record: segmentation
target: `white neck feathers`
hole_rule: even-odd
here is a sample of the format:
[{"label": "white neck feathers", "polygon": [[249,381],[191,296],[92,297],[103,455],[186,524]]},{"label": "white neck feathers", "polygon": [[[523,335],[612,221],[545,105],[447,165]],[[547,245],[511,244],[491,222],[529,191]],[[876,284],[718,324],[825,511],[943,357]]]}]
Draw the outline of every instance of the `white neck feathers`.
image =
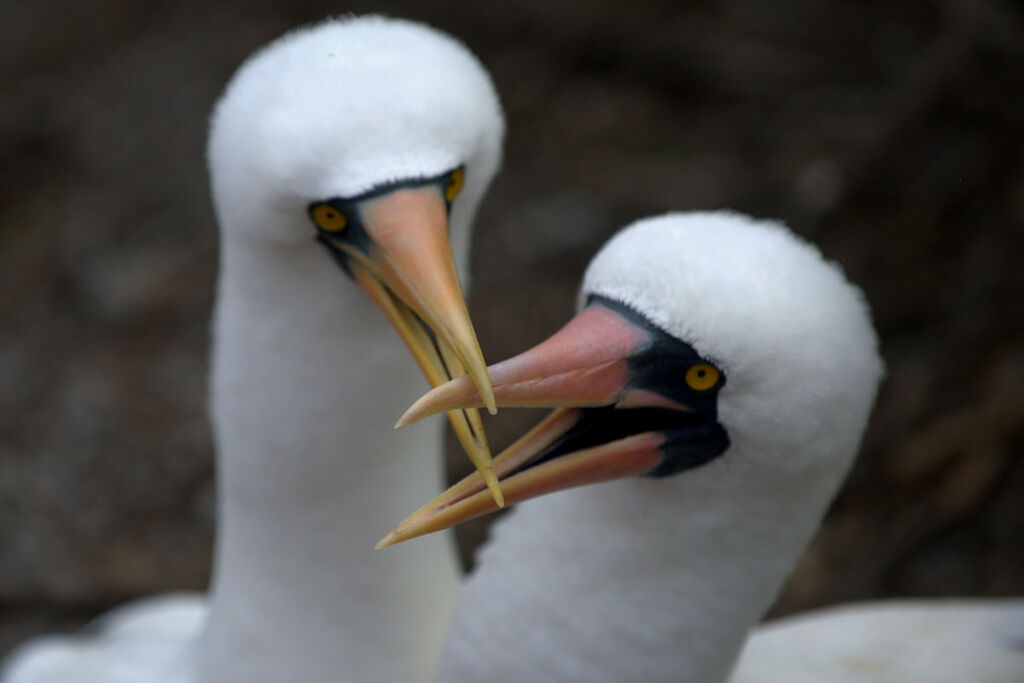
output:
[{"label": "white neck feathers", "polygon": [[399,410],[427,386],[382,315],[315,242],[285,246],[225,238],[215,326],[213,401],[218,449],[219,523],[210,618],[199,661],[204,680],[330,680],[343,670],[351,680],[425,680],[431,677],[456,586],[457,568],[449,537],[440,535],[386,553],[372,550],[387,521],[402,517],[410,500],[428,499],[443,483],[438,457],[440,421],[408,433],[390,428]]},{"label": "white neck feathers", "polygon": [[624,480],[570,491],[524,503],[494,529],[493,540],[479,555],[479,568],[463,588],[449,631],[440,680],[458,682],[480,680],[620,681],[625,680],[708,683],[725,679],[748,631],[769,607],[797,556],[810,539],[838,481],[806,481],[805,486],[816,493],[792,495],[793,486],[765,480],[764,472],[740,472],[751,465],[729,455],[671,479]]}]

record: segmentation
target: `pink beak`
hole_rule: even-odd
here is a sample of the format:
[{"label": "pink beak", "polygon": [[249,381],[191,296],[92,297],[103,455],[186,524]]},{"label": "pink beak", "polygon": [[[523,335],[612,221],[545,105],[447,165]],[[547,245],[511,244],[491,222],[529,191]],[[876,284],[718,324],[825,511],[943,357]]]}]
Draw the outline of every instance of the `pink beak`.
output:
[{"label": "pink beak", "polygon": [[[545,406],[557,409],[493,460],[507,502],[514,503],[563,489],[644,474],[655,468],[663,458],[660,449],[666,438],[660,431],[645,431],[552,457],[550,450],[580,422],[581,406],[649,406],[685,410],[689,409],[652,392],[630,388],[630,357],[642,351],[651,343],[650,333],[605,306],[589,306],[549,339],[520,355],[488,368],[498,406]],[[379,548],[439,530],[497,509],[479,474],[474,472],[405,519],[380,541]],[[469,377],[461,377],[440,385],[419,399],[402,417],[397,426],[409,424],[436,412],[481,406],[483,402]]]}]

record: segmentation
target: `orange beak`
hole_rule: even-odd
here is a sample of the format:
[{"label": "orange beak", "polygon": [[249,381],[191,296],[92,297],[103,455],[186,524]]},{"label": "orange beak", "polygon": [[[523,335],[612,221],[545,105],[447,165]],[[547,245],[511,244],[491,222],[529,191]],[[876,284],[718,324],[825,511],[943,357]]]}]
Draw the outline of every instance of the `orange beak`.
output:
[{"label": "orange beak", "polygon": [[[495,399],[482,354],[466,305],[448,236],[448,220],[445,200],[437,186],[426,185],[400,188],[359,201],[359,208],[366,239],[359,245],[339,240],[328,240],[332,251],[341,251],[346,258],[345,265],[355,280],[384,312],[403,340],[432,386],[437,386],[453,378],[463,378],[472,383],[490,413],[496,412]],[[451,408],[448,417],[463,448],[478,470],[497,505],[504,504],[480,417],[476,408]]]}]

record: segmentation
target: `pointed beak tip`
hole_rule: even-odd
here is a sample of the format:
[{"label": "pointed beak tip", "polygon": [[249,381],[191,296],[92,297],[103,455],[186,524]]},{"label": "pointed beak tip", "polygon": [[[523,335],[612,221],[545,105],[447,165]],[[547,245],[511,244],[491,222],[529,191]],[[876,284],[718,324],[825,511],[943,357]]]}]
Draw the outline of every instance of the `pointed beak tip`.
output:
[{"label": "pointed beak tip", "polygon": [[488,467],[480,471],[484,479],[485,483],[495,502],[499,508],[503,508],[505,505],[504,495],[497,477],[492,467]]},{"label": "pointed beak tip", "polygon": [[483,360],[481,355],[479,364],[475,362],[467,368],[472,382],[475,385],[481,401],[491,415],[495,415],[497,411],[496,397],[486,365],[483,364]]},{"label": "pointed beak tip", "polygon": [[486,381],[482,383],[484,391],[481,392],[481,397],[488,412],[492,415],[496,415],[497,411],[496,399],[495,397],[493,388],[488,377],[485,373],[484,377]]},{"label": "pointed beak tip", "polygon": [[395,424],[395,428],[398,429],[418,422],[428,414],[418,408],[421,404],[419,400],[404,412]]},{"label": "pointed beak tip", "polygon": [[417,533],[416,524],[410,524],[408,518],[397,525],[375,544],[374,549],[378,550],[394,546],[416,538],[428,532],[423,532]]}]

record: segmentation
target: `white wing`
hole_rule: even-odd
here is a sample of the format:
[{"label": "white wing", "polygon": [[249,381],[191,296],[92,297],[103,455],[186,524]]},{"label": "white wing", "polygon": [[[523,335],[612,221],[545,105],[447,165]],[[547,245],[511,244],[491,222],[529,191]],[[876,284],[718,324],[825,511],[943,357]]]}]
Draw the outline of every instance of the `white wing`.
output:
[{"label": "white wing", "polygon": [[947,601],[904,601],[848,606],[822,610],[769,623],[753,632],[737,664],[730,683],[1024,683],[1024,600],[951,600]]},{"label": "white wing", "polygon": [[206,617],[205,597],[195,594],[171,594],[137,600],[111,611],[79,633],[66,636],[47,636],[30,641],[16,649],[5,661],[1,679],[5,683],[186,683],[194,680],[193,657],[194,647]]}]

